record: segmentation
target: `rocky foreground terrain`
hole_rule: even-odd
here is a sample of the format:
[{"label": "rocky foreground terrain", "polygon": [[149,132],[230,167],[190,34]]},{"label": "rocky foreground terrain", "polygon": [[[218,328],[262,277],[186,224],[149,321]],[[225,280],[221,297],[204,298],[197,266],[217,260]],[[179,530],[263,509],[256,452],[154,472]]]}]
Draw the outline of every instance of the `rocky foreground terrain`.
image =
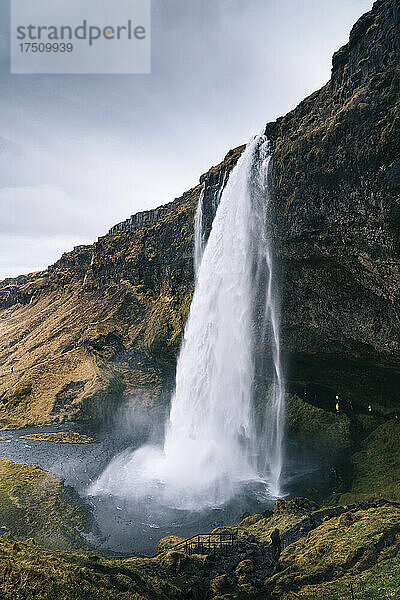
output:
[{"label": "rocky foreground terrain", "polygon": [[[303,498],[297,498],[291,501],[278,500],[273,511],[247,517],[236,526],[223,529],[234,534],[234,545],[227,548],[190,553],[176,546],[178,538],[166,538],[160,541],[158,554],[152,558],[133,558],[118,560],[91,553],[71,553],[50,551],[36,546],[35,540],[16,541],[7,536],[0,539],[1,598],[80,600],[85,599],[132,600],[157,599],[269,600],[322,599],[331,600],[397,598],[400,588],[400,505],[385,501],[351,506],[319,508],[313,503]],[[271,546],[270,535],[276,527],[280,529],[283,549],[279,556]]]},{"label": "rocky foreground terrain", "polygon": [[[334,481],[326,491],[305,490],[310,500],[278,503],[273,514],[249,516],[232,529],[241,541],[229,560],[173,551],[164,540],[163,552],[153,559],[114,560],[93,554],[55,553],[59,549],[88,551],[81,534],[88,525],[88,516],[60,480],[41,470],[2,459],[0,494],[2,523],[11,535],[0,538],[1,598],[226,598],[326,598],[397,598],[400,592],[399,552],[400,452],[399,395],[400,233],[399,84],[400,6],[398,0],[380,0],[353,26],[348,43],[334,55],[331,80],[286,116],[265,127],[273,149],[270,220],[282,297],[282,348],[287,367],[288,393],[287,437],[290,447],[316,458],[327,472],[333,469]],[[176,358],[193,291],[193,218],[202,188],[205,200],[204,225],[210,231],[216,203],[228,176],[244,148],[236,148],[200,178],[199,184],[166,206],[136,215],[117,225],[91,246],[78,246],[44,271],[0,281],[0,426],[2,430],[70,421],[103,422],[121,406],[137,405],[149,410],[168,404],[173,384]],[[272,529],[278,525],[287,544],[278,561],[267,542]],[[262,405],[269,377],[258,383],[258,402]],[[334,415],[335,394],[341,397],[342,414]],[[31,537],[50,551],[24,540]],[[260,355],[268,354],[268,346],[259,350]]]}]

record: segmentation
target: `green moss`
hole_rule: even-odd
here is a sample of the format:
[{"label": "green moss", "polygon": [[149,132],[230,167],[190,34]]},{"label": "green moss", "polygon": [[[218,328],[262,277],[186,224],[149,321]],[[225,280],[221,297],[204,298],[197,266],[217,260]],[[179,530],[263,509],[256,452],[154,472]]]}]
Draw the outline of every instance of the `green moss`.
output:
[{"label": "green moss", "polygon": [[88,547],[79,534],[87,526],[85,513],[65,489],[61,480],[53,475],[37,467],[14,463],[10,460],[0,457],[0,503],[1,525],[7,528],[14,537],[18,539],[34,538],[38,544],[57,549],[76,549]]},{"label": "green moss", "polygon": [[173,535],[170,535],[160,540],[157,545],[157,553],[159,553],[172,548],[181,542],[185,541],[185,538]]},{"label": "green moss", "polygon": [[95,440],[87,435],[70,431],[65,432],[51,432],[45,433],[27,434],[19,437],[22,439],[26,439],[36,441],[44,441],[56,443],[67,443],[74,444],[93,443]]},{"label": "green moss", "polygon": [[352,439],[350,427],[351,424],[349,418],[345,415],[337,415],[314,406],[305,402],[295,395],[288,396],[287,411],[287,427],[288,435],[293,438],[309,447],[312,447],[320,453],[347,453],[352,446]]},{"label": "green moss", "polygon": [[[279,573],[268,579],[266,583],[273,596],[281,598],[284,592],[290,590],[301,593],[300,597],[312,597],[311,591],[321,590],[321,585],[337,590],[344,585],[347,577],[357,574],[353,579],[359,582],[360,574],[379,563],[383,564],[385,559],[391,560],[394,554],[398,554],[400,539],[398,525],[400,514],[400,509],[390,506],[365,510],[355,509],[351,514],[351,518],[343,519],[343,515],[326,521],[307,535],[289,546],[281,553]],[[385,551],[384,539],[393,540],[397,533],[398,541],[389,545]],[[318,581],[318,588],[314,585]]]},{"label": "green moss", "polygon": [[228,578],[227,574],[221,574],[213,579],[210,583],[210,591],[213,597],[217,596],[218,597],[223,596],[223,595],[232,591],[232,585]]},{"label": "green moss", "polygon": [[393,599],[397,598],[400,590],[400,562],[397,555],[395,558],[383,559],[371,568],[355,575],[346,575],[337,580],[329,582],[323,582],[316,585],[309,585],[304,587],[301,591],[301,596],[297,596],[303,600],[313,600],[318,597],[328,600],[350,600],[353,592],[355,599],[369,600],[386,599]]},{"label": "green moss", "polygon": [[393,420],[387,422],[376,429],[363,441],[361,450],[352,456],[352,463],[354,471],[351,490],[340,497],[340,503],[349,504],[355,502],[382,498],[400,501],[400,426],[397,421]]},{"label": "green moss", "polygon": [[165,571],[170,574],[176,574],[180,572],[182,568],[188,561],[188,557],[185,553],[173,550],[168,550],[162,553],[158,558],[158,562]]},{"label": "green moss", "polygon": [[71,554],[50,552],[26,543],[18,543],[2,538],[0,542],[0,562],[1,596],[4,600],[22,599],[27,600],[178,600],[184,597],[179,589],[161,578],[148,576],[135,567],[130,561],[109,560],[97,555]]},{"label": "green moss", "polygon": [[[398,557],[400,546],[400,533],[399,529],[400,509],[389,505],[367,509],[359,507],[333,518],[326,517],[319,526],[283,550],[277,571],[263,582],[260,578],[263,567],[258,558],[255,562],[239,555],[228,573],[224,573],[221,565],[216,565],[214,571],[203,555],[190,556],[167,547],[177,541],[174,535],[159,542],[167,548],[155,558],[132,558],[122,561],[94,555],[57,553],[46,551],[30,543],[15,542],[0,537],[0,576],[5,600],[17,598],[38,598],[43,600],[108,599],[112,600],[183,599],[192,584],[209,585],[210,597],[217,597],[264,598],[287,600],[323,598],[327,600],[349,600],[350,583],[363,600],[384,597],[395,597],[400,588],[400,573]],[[314,505],[305,499],[277,502],[273,516],[254,515],[243,520],[236,527],[240,537],[254,532],[260,540],[268,540],[269,532],[278,525],[283,532],[297,522]]]},{"label": "green moss", "polygon": [[218,533],[224,531],[229,531],[236,534],[238,538],[245,538],[249,535],[254,535],[258,541],[271,543],[270,537],[274,529],[278,528],[282,534],[304,519],[304,514],[308,513],[311,505],[309,505],[306,511],[302,510],[295,510],[296,502],[297,498],[289,502],[282,500],[276,503],[272,516],[269,514],[265,515],[263,514],[253,515],[245,518],[237,526],[232,526],[218,527],[212,531]]},{"label": "green moss", "polygon": [[163,290],[154,303],[147,321],[143,336],[144,344],[147,353],[159,356],[175,354],[182,336],[190,306],[192,295],[192,289],[181,297],[175,297],[167,290]]}]

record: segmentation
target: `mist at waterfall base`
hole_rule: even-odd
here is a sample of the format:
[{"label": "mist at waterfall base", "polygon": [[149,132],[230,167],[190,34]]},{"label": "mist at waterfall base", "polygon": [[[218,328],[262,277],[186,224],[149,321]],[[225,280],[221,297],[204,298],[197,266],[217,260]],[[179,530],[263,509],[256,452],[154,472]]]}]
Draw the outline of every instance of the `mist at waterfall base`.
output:
[{"label": "mist at waterfall base", "polygon": [[[162,444],[148,443],[133,451],[129,449],[116,456],[88,490],[92,497],[113,497],[142,511],[157,524],[170,518],[184,522],[186,518],[208,519],[211,511],[225,511],[234,506],[238,509],[270,504],[281,493],[280,486],[284,416],[284,391],[279,344],[279,327],[277,298],[267,223],[268,197],[267,175],[270,156],[267,139],[259,136],[250,142],[234,168],[218,198],[218,204],[208,241],[202,229],[204,186],[201,191],[195,221],[195,290],[177,364],[175,390]],[[256,371],[255,349],[268,340],[274,375],[264,417],[255,419],[253,394]]]}]

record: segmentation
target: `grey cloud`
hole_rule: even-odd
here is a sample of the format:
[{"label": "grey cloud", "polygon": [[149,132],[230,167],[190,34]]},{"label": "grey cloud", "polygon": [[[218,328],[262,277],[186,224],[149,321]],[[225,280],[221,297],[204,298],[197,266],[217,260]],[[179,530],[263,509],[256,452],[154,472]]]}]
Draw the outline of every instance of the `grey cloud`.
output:
[{"label": "grey cloud", "polygon": [[0,234],[12,234],[16,236],[29,234],[32,238],[47,235],[74,234],[76,237],[90,235],[91,229],[86,222],[84,209],[72,201],[65,192],[53,186],[43,185],[44,186],[6,188],[0,189]]},{"label": "grey cloud", "polygon": [[[10,76],[7,51],[1,44],[8,36],[8,1],[0,4],[0,85],[3,93],[0,102],[0,122],[2,134],[8,141],[5,154],[0,153],[0,188],[51,188],[59,191],[57,212],[50,194],[43,195],[39,208],[44,214],[40,220],[20,196],[12,208],[3,189],[0,195],[7,203],[6,219],[0,228],[21,235],[45,235],[50,239],[54,232],[64,232],[82,239],[95,239],[116,222],[135,212],[169,201],[197,182],[200,174],[222,159],[227,150],[247,140],[271,120],[293,108],[302,98],[324,84],[329,78],[332,54],[347,38],[354,21],[373,5],[371,0],[247,0],[153,0],[152,45],[152,75],[109,76]],[[47,265],[46,254],[32,246],[32,264],[37,256],[36,268]],[[16,272],[15,256],[10,252],[3,259],[5,271]]]}]

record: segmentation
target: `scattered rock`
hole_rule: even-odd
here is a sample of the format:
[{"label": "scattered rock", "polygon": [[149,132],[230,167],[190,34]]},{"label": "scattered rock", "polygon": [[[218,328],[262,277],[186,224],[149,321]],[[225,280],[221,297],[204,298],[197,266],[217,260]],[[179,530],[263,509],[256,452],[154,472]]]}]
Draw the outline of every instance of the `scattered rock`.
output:
[{"label": "scattered rock", "polygon": [[274,514],[290,513],[295,514],[307,514],[313,511],[317,510],[318,506],[316,503],[306,498],[295,498],[291,500],[277,499],[275,503],[274,510]]},{"label": "scattered rock", "polygon": [[235,570],[235,573],[237,577],[239,577],[245,575],[249,575],[253,574],[254,570],[254,566],[253,561],[249,559],[245,559],[240,562],[237,566]]},{"label": "scattered rock", "polygon": [[228,593],[232,590],[232,585],[227,575],[228,574],[223,574],[214,578],[210,583],[210,590],[214,596],[219,596]]},{"label": "scattered rock", "polygon": [[169,573],[176,574],[180,572],[187,559],[186,554],[176,551],[170,550],[160,555],[159,559],[158,559],[163,569]]}]

